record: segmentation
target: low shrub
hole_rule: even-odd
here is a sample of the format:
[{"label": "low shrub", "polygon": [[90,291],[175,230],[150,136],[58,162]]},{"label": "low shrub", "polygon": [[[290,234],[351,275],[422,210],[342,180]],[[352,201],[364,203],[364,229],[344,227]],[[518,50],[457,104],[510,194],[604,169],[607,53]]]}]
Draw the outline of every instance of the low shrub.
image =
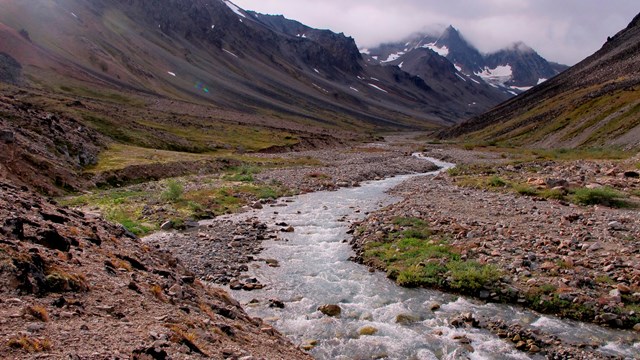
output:
[{"label": "low shrub", "polygon": [[42,352],[51,350],[52,346],[51,341],[45,338],[43,339],[33,338],[23,335],[22,336],[10,338],[7,343],[8,347],[16,349],[21,349],[28,352],[32,353],[37,352]]},{"label": "low shrub", "polygon": [[175,180],[169,180],[167,183],[167,187],[161,196],[163,200],[171,202],[176,202],[181,199],[184,192],[184,188],[182,184]]},{"label": "low shrub", "polygon": [[625,203],[621,200],[625,195],[609,187],[602,187],[593,189],[585,188],[577,189],[573,195],[574,202],[583,205],[602,205],[616,207],[621,207]]}]

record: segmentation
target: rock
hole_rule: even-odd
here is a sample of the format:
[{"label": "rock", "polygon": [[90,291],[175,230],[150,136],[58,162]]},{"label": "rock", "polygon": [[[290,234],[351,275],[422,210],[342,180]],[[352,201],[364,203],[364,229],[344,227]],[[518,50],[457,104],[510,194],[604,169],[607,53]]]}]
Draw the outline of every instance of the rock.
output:
[{"label": "rock", "polygon": [[131,358],[133,360],[144,360],[148,359],[159,360],[165,360],[169,358],[168,353],[164,349],[151,345],[153,346],[135,349],[132,353]]},{"label": "rock", "polygon": [[71,246],[71,242],[67,239],[60,235],[55,228],[44,230],[38,231],[38,243],[51,249],[58,250],[65,252],[69,251]]},{"label": "rock", "polygon": [[251,206],[254,209],[263,209],[263,206],[261,202],[259,201],[254,202]]},{"label": "rock", "polygon": [[622,294],[631,294],[632,291],[630,287],[624,284],[618,284],[617,286],[617,290]]},{"label": "rock", "polygon": [[640,332],[640,323],[639,323],[637,324],[633,327],[633,329],[634,331],[639,332]]},{"label": "rock", "polygon": [[517,342],[515,346],[517,348],[515,349],[521,350],[525,350],[527,345],[526,342],[522,341],[518,341],[520,342]]},{"label": "rock", "polygon": [[617,231],[625,231],[627,230],[620,222],[616,221],[612,221],[608,223],[608,227],[610,230]]},{"label": "rock", "polygon": [[40,322],[38,323],[31,323],[28,325],[27,326],[27,331],[34,333],[41,331],[45,329],[45,324]]},{"label": "rock", "polygon": [[360,328],[358,332],[360,335],[365,336],[369,336],[373,335],[378,332],[378,329],[372,326],[365,326],[361,328]]},{"label": "rock", "polygon": [[243,284],[240,281],[236,280],[229,283],[229,287],[233,290],[240,290],[243,288]]},{"label": "rock", "polygon": [[301,346],[299,347],[302,349],[306,351],[310,351],[311,350],[317,345],[317,341],[315,340],[305,340]]},{"label": "rock", "polygon": [[529,347],[529,352],[533,353],[537,353],[541,351],[541,349],[536,345],[534,344]]},{"label": "rock", "polygon": [[336,317],[341,315],[341,309],[338,305],[332,304],[326,304],[319,307],[318,306],[318,311],[319,311],[324,314],[331,317]]},{"label": "rock", "polygon": [[15,135],[13,131],[5,129],[1,130],[0,131],[0,141],[2,141],[6,143],[6,144],[10,144],[15,142]]},{"label": "rock", "polygon": [[268,301],[270,309],[271,308],[277,308],[284,309],[285,307],[285,305],[283,301],[276,299],[271,299]]},{"label": "rock", "polygon": [[639,173],[636,171],[626,171],[624,174],[625,177],[630,178],[640,178],[640,173]]},{"label": "rock", "polygon": [[400,314],[396,316],[395,321],[396,323],[404,325],[408,325],[416,322],[420,319],[416,317],[409,314]]},{"label": "rock", "polygon": [[547,179],[545,180],[545,184],[549,189],[556,188],[566,188],[569,184],[567,180],[563,179]]},{"label": "rock", "polygon": [[295,231],[295,228],[293,226],[289,226],[286,228],[281,229],[281,232],[284,232],[291,233]]},{"label": "rock", "polygon": [[550,270],[556,267],[555,263],[551,262],[545,262],[539,267],[543,270]]},{"label": "rock", "polygon": [[618,316],[615,314],[609,313],[605,313],[599,316],[604,322],[609,322],[614,321],[618,319]]},{"label": "rock", "polygon": [[279,267],[279,263],[278,260],[272,259],[266,259],[265,262],[269,267],[273,267],[275,268]]},{"label": "rock", "polygon": [[166,231],[171,230],[173,227],[173,222],[171,221],[167,221],[163,223],[162,222],[161,227],[160,225],[161,230]]},{"label": "rock", "polygon": [[441,306],[442,305],[437,302],[433,302],[429,304],[428,307],[431,311],[436,311],[440,309]]}]

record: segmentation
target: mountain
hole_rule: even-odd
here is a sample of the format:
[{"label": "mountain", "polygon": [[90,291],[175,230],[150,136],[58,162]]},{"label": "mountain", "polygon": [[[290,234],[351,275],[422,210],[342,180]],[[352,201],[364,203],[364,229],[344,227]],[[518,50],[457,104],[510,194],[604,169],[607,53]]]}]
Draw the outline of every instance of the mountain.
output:
[{"label": "mountain", "polygon": [[467,88],[460,86],[458,92],[440,93],[420,78],[398,69],[366,63],[352,38],[326,30],[317,30],[279,16],[269,16],[246,11],[226,0],[171,0],[160,2],[137,0],[41,0],[36,5],[29,1],[0,1],[0,52],[17,62],[10,67],[13,72],[0,70],[13,83],[18,69],[31,86],[45,87],[71,95],[96,93],[124,93],[126,97],[139,96],[156,97],[244,113],[276,116],[301,124],[358,131],[379,131],[405,129],[426,129],[453,124],[486,110],[497,102],[477,101],[478,106],[469,106],[475,101],[473,91],[462,99],[457,96]]},{"label": "mountain", "polygon": [[566,71],[546,82],[486,113],[441,133],[441,137],[481,142],[489,141],[513,145],[523,145],[535,147],[586,147],[615,146],[627,148],[640,148],[640,14],[633,19],[628,27],[609,39],[599,51]]},{"label": "mountain", "polygon": [[[453,26],[449,26],[441,33],[435,35],[422,33],[415,34],[401,42],[385,44],[373,49],[365,49],[364,52],[371,58],[382,64],[391,64],[402,63],[412,52],[430,49],[451,62],[459,73],[470,79],[477,82],[481,81],[495,88],[510,97],[519,94],[565,70],[567,66],[548,62],[528,46],[521,42],[516,43],[509,47],[490,54],[482,54],[471,44]],[[402,67],[405,71],[418,76],[423,76],[414,69]]]}]

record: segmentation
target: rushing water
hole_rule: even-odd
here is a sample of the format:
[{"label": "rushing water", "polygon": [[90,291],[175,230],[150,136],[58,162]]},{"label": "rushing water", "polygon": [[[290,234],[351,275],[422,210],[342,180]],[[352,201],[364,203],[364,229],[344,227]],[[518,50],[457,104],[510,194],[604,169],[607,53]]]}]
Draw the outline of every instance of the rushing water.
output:
[{"label": "rushing water", "polygon": [[[256,298],[259,303],[246,307],[249,314],[263,318],[299,345],[314,339],[318,344],[310,353],[317,359],[516,359],[542,358],[515,350],[513,345],[482,329],[456,329],[449,325],[451,318],[461,313],[468,312],[502,319],[508,322],[517,321],[556,335],[567,340],[602,344],[600,351],[633,359],[640,355],[640,344],[633,333],[608,330],[592,325],[578,323],[540,315],[517,307],[495,304],[487,304],[431,290],[400,288],[379,272],[372,273],[365,267],[348,260],[354,254],[346,241],[350,222],[364,218],[367,213],[388,205],[398,200],[386,194],[387,190],[414,175],[407,175],[366,183],[357,188],[346,188],[333,192],[319,192],[294,197],[288,206],[264,209],[241,216],[255,216],[270,224],[285,222],[295,227],[295,233],[281,233],[281,240],[264,242],[265,249],[260,257],[277,259],[281,267],[273,268],[260,263],[252,266],[249,273],[268,286],[264,289],[250,292],[234,291],[232,295],[245,304]],[[342,309],[342,316],[335,318],[327,317],[316,310],[322,304],[338,304]],[[285,303],[285,309],[270,308],[267,299],[278,299]],[[378,329],[372,336],[359,335],[359,331],[364,325]],[[460,335],[470,339],[473,352],[468,352],[460,342]],[[442,304],[441,309],[433,313],[428,307],[433,301]],[[454,165],[426,158],[445,169]],[[416,320],[398,322],[398,316]]]}]

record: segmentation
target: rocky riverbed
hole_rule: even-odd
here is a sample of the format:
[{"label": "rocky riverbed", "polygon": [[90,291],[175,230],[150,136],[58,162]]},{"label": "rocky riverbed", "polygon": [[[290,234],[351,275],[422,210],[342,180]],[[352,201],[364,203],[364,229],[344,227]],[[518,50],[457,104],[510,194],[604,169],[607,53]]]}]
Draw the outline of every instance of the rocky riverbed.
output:
[{"label": "rocky riverbed", "polygon": [[[268,229],[267,224],[252,220],[244,220],[240,222],[216,219],[203,221],[199,227],[180,232],[165,232],[152,235],[144,239],[148,244],[170,252],[183,261],[204,280],[223,285],[231,285],[232,289],[242,288],[249,290],[262,287],[256,280],[243,275],[252,261],[262,262],[270,266],[278,266],[273,260],[260,258],[261,242],[266,239],[278,239],[278,233],[295,230],[286,223],[279,223],[275,229]],[[312,158],[323,165],[264,171],[256,175],[257,182],[268,183],[276,182],[297,193],[325,190],[335,190],[341,187],[359,186],[362,181],[379,179],[400,174],[427,172],[436,168],[432,163],[410,156],[410,149],[382,144],[374,144],[362,147],[300,152],[278,155],[278,157],[299,158]],[[287,200],[263,200],[246,207],[244,211],[253,208],[271,208],[276,214],[279,208],[287,206]]]},{"label": "rocky riverbed", "polygon": [[[397,187],[392,193],[404,199],[400,203],[375,213],[353,227],[356,232],[354,247],[358,253],[371,241],[381,241],[393,227],[393,219],[400,217],[420,218],[429,223],[432,233],[448,236],[464,258],[495,265],[503,271],[499,284],[503,291],[485,290],[474,295],[484,300],[508,302],[541,309],[540,305],[556,300],[569,308],[583,311],[559,314],[606,326],[638,329],[636,306],[638,302],[638,242],[640,229],[637,210],[575,205],[566,202],[519,195],[512,192],[477,189],[457,183],[454,177],[443,174],[435,178],[415,178]],[[188,232],[156,235],[147,239],[149,244],[172,252],[203,279],[245,290],[259,289],[264,286],[255,279],[243,274],[254,261],[273,267],[279,266],[276,260],[260,258],[261,242],[265,239],[278,239],[280,233],[295,230],[284,222],[270,227],[254,219],[237,222],[226,220],[212,220]],[[324,160],[323,166],[268,171],[257,175],[262,182],[276,181],[304,192],[357,185],[361,181],[410,172],[424,171],[432,167],[407,156],[411,149],[387,150],[373,146],[364,151],[296,153],[287,156],[313,156]],[[526,177],[522,181],[541,186],[544,179],[555,177],[569,179],[566,171],[580,165],[575,180],[583,184],[602,183],[633,188],[638,185],[632,177],[625,177],[624,164],[617,162],[603,162],[549,163],[534,172],[517,169],[508,155],[447,148],[429,149],[431,156],[459,163],[494,167],[502,177]],[[483,318],[479,323],[486,329],[513,340],[514,347],[529,351],[541,350],[557,359],[588,358],[590,344],[564,344],[551,335]],[[258,207],[270,207],[277,214],[278,208],[288,206],[286,201],[254,203]],[[533,293],[538,305],[529,296]]]}]

